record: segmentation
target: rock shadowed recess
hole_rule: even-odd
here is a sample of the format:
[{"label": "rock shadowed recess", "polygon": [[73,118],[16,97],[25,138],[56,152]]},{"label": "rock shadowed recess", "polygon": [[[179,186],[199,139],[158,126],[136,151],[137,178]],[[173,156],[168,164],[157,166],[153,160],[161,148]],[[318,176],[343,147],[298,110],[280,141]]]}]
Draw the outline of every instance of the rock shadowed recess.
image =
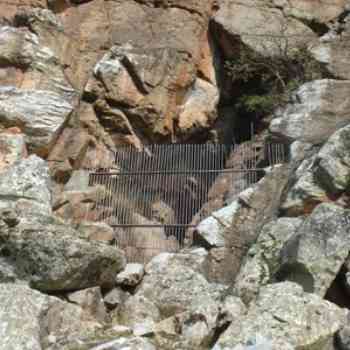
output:
[{"label": "rock shadowed recess", "polygon": [[270,125],[270,132],[276,137],[286,142],[301,141],[316,144],[322,144],[338,129],[344,126],[350,122],[350,117],[349,110],[350,100],[348,94],[350,86],[350,82],[326,79],[309,82],[303,85],[298,89],[293,98],[293,102],[284,108],[277,111],[275,119],[273,119]]},{"label": "rock shadowed recess", "polygon": [[242,345],[248,345],[252,338],[258,333],[271,342],[271,346],[268,350],[277,350],[286,349],[290,350],[297,349],[314,350],[312,349],[324,350],[329,349],[333,342],[333,338],[336,332],[341,329],[347,318],[348,311],[320,298],[319,296],[303,292],[302,287],[292,282],[284,282],[265,286],[261,289],[255,304],[250,307],[246,316],[242,317],[240,322],[229,327],[220,337],[213,350],[221,350],[236,349],[235,346]]},{"label": "rock shadowed recess", "polygon": [[323,203],[317,206],[311,214],[300,227],[295,235],[287,241],[281,253],[281,268],[279,271],[279,278],[290,280],[294,281],[302,285],[305,291],[317,294],[324,297],[328,289],[339,272],[349,253],[350,247],[350,242],[348,233],[350,226],[350,211],[334,204]]},{"label": "rock shadowed recess", "polygon": [[[78,232],[54,217],[41,215],[34,215],[29,217],[19,217],[19,223],[12,228],[2,222],[0,233],[1,237],[1,249],[2,264],[1,273],[3,280],[14,278],[29,282],[32,287],[47,292],[68,291],[81,289],[95,286],[112,287],[115,283],[115,276],[125,266],[125,259],[123,253],[118,249],[100,242],[86,240],[80,237]],[[13,272],[14,276],[7,276],[8,269]]]}]

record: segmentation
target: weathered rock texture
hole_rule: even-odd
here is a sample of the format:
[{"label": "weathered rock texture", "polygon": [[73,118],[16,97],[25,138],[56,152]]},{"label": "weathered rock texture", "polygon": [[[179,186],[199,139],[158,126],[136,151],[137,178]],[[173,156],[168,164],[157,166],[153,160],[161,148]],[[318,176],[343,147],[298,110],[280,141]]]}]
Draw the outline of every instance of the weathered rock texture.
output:
[{"label": "weathered rock texture", "polygon": [[317,294],[324,296],[346,259],[350,249],[350,242],[348,238],[348,233],[350,222],[350,211],[342,208],[333,204],[320,204],[305,221],[296,233],[286,244],[282,253],[282,260],[281,277],[295,281],[302,285],[305,291]]},{"label": "weathered rock texture", "polygon": [[61,338],[65,339],[76,336],[77,334],[95,330],[100,326],[94,318],[89,318],[80,307],[65,302],[57,298],[46,295],[31,289],[27,286],[19,284],[6,284],[0,284],[0,297],[1,303],[0,310],[1,334],[2,338],[0,346],[0,349],[23,350],[41,350],[52,342]]},{"label": "weathered rock texture", "polygon": [[300,87],[296,93],[293,103],[277,113],[277,117],[272,122],[270,126],[271,133],[289,142],[296,140],[316,144],[320,144],[326,141],[333,132],[349,123],[350,119],[348,105],[350,101],[348,97],[349,81],[342,81],[326,79],[324,80],[318,80],[307,83]]},{"label": "weathered rock texture", "polygon": [[19,160],[0,175],[0,208],[11,208],[23,213],[34,213],[51,214],[51,201],[52,195],[50,189],[50,179],[48,166],[42,159],[34,155],[27,158]]},{"label": "weathered rock texture", "polygon": [[[0,235],[1,239],[1,256],[2,260],[1,271],[2,280],[16,279],[28,281],[32,287],[47,292],[76,290],[96,286],[112,287],[115,283],[115,276],[124,266],[125,260],[122,252],[116,248],[97,241],[88,241],[80,237],[77,231],[53,217],[36,215],[28,217],[20,217],[16,223],[1,221]],[[10,270],[12,275],[7,275]]]},{"label": "weathered rock texture", "polygon": [[289,282],[284,282],[271,285],[265,287],[261,290],[256,303],[250,308],[240,324],[229,327],[226,331],[220,338],[214,349],[226,349],[233,348],[239,344],[246,345],[251,338],[257,333],[267,338],[272,340],[271,350],[284,349],[306,349],[311,350],[315,348],[327,350],[333,341],[333,336],[342,326],[347,316],[347,311],[339,308],[335,305],[328,302],[313,294],[304,293],[301,287],[296,284]]},{"label": "weathered rock texture", "polygon": [[[91,349],[174,350],[212,349],[219,350],[326,350],[347,346],[346,311],[321,298],[348,305],[328,295],[336,283],[344,293],[349,293],[349,133],[350,113],[349,55],[345,39],[349,36],[349,9],[347,0],[318,1],[304,0],[88,0],[13,0],[1,2],[0,30],[0,350],[87,350]],[[121,232],[95,220],[111,214],[98,208],[102,198],[113,195],[102,184],[91,188],[87,168],[103,169],[116,160],[113,151],[119,145],[132,145],[138,149],[149,143],[187,142],[191,143],[247,141],[250,121],[256,122],[258,137],[251,142],[258,148],[267,135],[262,129],[269,123],[270,136],[291,145],[291,166],[273,166],[258,183],[238,195],[238,189],[247,184],[246,174],[236,174],[234,186],[226,173],[217,177],[207,196],[207,202],[194,217],[192,223],[198,225],[194,243],[203,247],[157,255],[162,250],[178,250],[179,241],[167,238],[165,228],[132,228],[130,237],[138,248],[128,246],[135,257],[156,238],[163,243],[145,258],[156,257],[146,266],[125,265],[124,253],[110,243],[123,244]],[[234,63],[242,48],[268,60],[306,50],[322,67],[322,79],[302,83],[287,104],[260,120],[260,110],[241,115],[238,97],[254,91],[255,79],[233,83],[225,66],[227,59]],[[140,224],[160,224],[162,209],[172,221],[178,214],[160,197],[156,206],[153,202],[154,220],[131,210],[134,222]],[[195,176],[185,186],[174,186],[182,200],[182,191],[195,194],[197,185]],[[226,166],[230,167],[237,163],[242,171],[255,154],[245,164],[234,154],[228,154]],[[212,214],[201,223],[198,219],[202,214]],[[42,293],[56,294],[69,302]],[[267,166],[260,157],[258,166]],[[207,213],[211,204],[216,212]]]},{"label": "weathered rock texture", "polygon": [[202,222],[198,227],[199,242],[203,242],[204,246],[215,247],[210,252],[206,260],[206,274],[210,280],[229,283],[233,281],[239,270],[245,255],[249,248],[256,240],[264,224],[268,222],[277,216],[280,203],[280,199],[288,180],[289,168],[282,166],[277,166],[268,174],[252,187],[247,189],[239,195],[237,200],[230,205],[213,214],[212,216]]}]

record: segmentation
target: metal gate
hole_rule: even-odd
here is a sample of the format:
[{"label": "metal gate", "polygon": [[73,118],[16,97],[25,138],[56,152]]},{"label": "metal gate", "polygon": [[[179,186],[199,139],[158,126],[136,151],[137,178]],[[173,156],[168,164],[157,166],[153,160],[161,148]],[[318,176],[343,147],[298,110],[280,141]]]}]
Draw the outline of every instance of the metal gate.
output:
[{"label": "metal gate", "polygon": [[249,142],[241,145],[192,144],[180,145],[154,145],[146,146],[140,151],[131,147],[120,147],[113,156],[114,161],[109,167],[90,169],[89,186],[101,186],[95,206],[88,214],[88,219],[107,223],[115,229],[117,246],[125,250],[129,261],[146,262],[155,255],[165,251],[172,252],[191,244],[193,228],[202,220],[216,210],[233,201],[238,193],[255,183],[263,176],[265,167],[285,162],[285,150],[282,144],[265,144]]}]

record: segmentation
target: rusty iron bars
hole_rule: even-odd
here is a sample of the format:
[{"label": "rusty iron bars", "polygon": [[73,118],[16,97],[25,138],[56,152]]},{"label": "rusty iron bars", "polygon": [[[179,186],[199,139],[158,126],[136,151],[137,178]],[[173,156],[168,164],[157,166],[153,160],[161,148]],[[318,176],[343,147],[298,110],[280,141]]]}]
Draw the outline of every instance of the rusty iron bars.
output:
[{"label": "rusty iron bars", "polygon": [[255,183],[263,176],[265,167],[285,162],[285,147],[280,144],[261,144],[254,141],[239,145],[195,144],[163,145],[149,145],[140,151],[131,147],[121,147],[112,155],[113,162],[108,166],[98,167],[97,163],[90,171],[89,185],[98,188],[95,207],[87,211],[87,219],[104,222],[115,228],[117,245],[125,250],[129,261],[145,262],[158,253],[165,251],[176,251],[182,247],[191,244],[193,228],[202,220],[216,210],[233,201],[237,194]]}]

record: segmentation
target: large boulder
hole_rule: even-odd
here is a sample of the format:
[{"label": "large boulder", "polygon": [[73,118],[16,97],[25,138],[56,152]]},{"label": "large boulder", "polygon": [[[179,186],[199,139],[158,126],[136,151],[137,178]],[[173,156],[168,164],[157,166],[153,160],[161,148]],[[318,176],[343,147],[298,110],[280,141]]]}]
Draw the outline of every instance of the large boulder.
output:
[{"label": "large boulder", "polygon": [[[313,58],[325,66],[328,71],[335,77],[341,79],[349,80],[350,78],[349,69],[350,65],[349,61],[350,57],[347,48],[347,42],[342,36],[333,34],[329,35],[327,34],[321,38],[317,44],[313,45],[309,48],[310,53]],[[349,36],[349,30],[342,35]]]},{"label": "large boulder", "polygon": [[185,253],[179,254],[163,253],[154,258],[146,267],[146,274],[142,282],[137,291],[137,295],[142,295],[155,303],[163,316],[170,316],[176,313],[182,312],[191,307],[192,304],[196,303],[199,295],[204,298],[207,298],[207,302],[209,303],[219,299],[221,294],[226,289],[221,285],[208,283],[200,271],[206,255],[203,249],[198,249]]},{"label": "large boulder", "polygon": [[186,138],[201,131],[209,129],[214,123],[217,118],[217,105],[219,101],[219,92],[217,87],[206,81],[199,78],[197,78],[192,88],[188,93],[183,104],[180,108],[177,125],[179,132],[187,136]]},{"label": "large boulder", "polygon": [[296,170],[294,175],[294,179],[281,206],[281,210],[285,216],[296,216],[310,214],[317,205],[324,202],[330,202],[333,197],[328,195],[326,190],[319,184],[315,176],[315,171],[314,173],[316,155],[309,158],[306,158],[299,166]]},{"label": "large boulder", "polygon": [[315,161],[315,168],[314,170],[316,178],[323,188],[324,188],[329,192],[335,194],[343,192],[348,188],[350,181],[350,159],[349,155],[350,145],[350,126],[346,126],[333,134],[317,155]]},{"label": "large boulder", "polygon": [[46,162],[40,158],[34,155],[18,161],[0,175],[0,208],[11,208],[15,209],[19,212],[26,213],[34,213],[51,214],[51,200],[50,181],[49,170]]},{"label": "large boulder", "polygon": [[34,288],[48,292],[69,291],[97,286],[112,287],[115,283],[115,276],[125,266],[125,259],[123,253],[116,248],[97,241],[88,241],[80,237],[78,232],[54,217],[38,215],[19,217],[16,222],[2,221],[0,227],[1,245],[0,249],[3,262],[1,266],[1,274],[3,279],[7,279],[7,270],[13,271],[18,279],[29,282]]},{"label": "large boulder", "polygon": [[207,259],[205,268],[207,277],[212,281],[217,281],[228,284],[233,282],[240,268],[241,264],[248,249],[256,240],[263,226],[277,216],[281,200],[282,194],[287,184],[290,170],[287,166],[282,165],[278,165],[257,183],[252,186],[238,195],[238,199],[228,206],[218,211],[214,212],[212,216],[202,222],[197,228],[199,238],[197,242],[215,250],[215,255],[209,254]]},{"label": "large boulder", "polygon": [[[63,67],[59,60],[59,50],[55,50],[59,45],[57,42],[59,37],[62,32],[62,28],[52,12],[37,9],[28,11],[25,17],[22,12],[17,21],[22,24],[27,23],[31,30],[21,27],[0,26],[0,45],[1,49],[0,60],[4,65],[0,79],[2,85],[9,85],[19,88],[50,91],[56,93],[69,102],[73,102],[77,96],[75,91],[65,74]],[[41,27],[38,28],[37,22],[41,21]],[[46,26],[46,34],[41,29]],[[13,67],[21,68],[14,71]],[[51,30],[52,28],[56,28],[56,32]],[[54,41],[56,45],[49,45]],[[51,40],[45,40],[49,36]]]},{"label": "large boulder", "polygon": [[7,26],[0,26],[0,61],[3,63],[8,65],[11,64],[24,67],[28,67],[32,62],[35,56],[35,44],[37,41],[37,36],[29,31],[25,29],[19,29]]},{"label": "large boulder", "polygon": [[330,349],[335,334],[346,322],[348,311],[322,299],[316,295],[303,292],[302,287],[292,282],[284,282],[275,284],[268,285],[262,288],[257,299],[256,304],[252,305],[245,317],[241,318],[241,322],[233,324],[221,335],[213,350],[246,349],[237,345],[248,345],[252,338],[257,334],[269,340],[271,344],[270,350],[289,349],[287,350],[300,349],[311,350],[316,349],[323,350]]},{"label": "large boulder", "polygon": [[[86,95],[95,100],[100,119],[110,126],[111,131],[117,135],[133,135],[135,130],[139,134],[154,139],[172,135],[178,125],[179,132],[199,132],[211,126],[216,116],[214,110],[218,95],[216,86],[196,78],[196,66],[211,55],[210,49],[202,56],[204,46],[208,44],[206,34],[211,7],[214,2],[210,0],[199,5],[198,1],[178,4],[178,2],[162,2],[162,6],[157,6],[157,2],[135,2],[125,1],[108,3],[106,7],[109,14],[111,41],[114,45],[110,48],[95,66],[85,88]],[[201,105],[201,113],[195,115],[192,110],[200,104],[204,97],[213,101],[208,109]],[[181,123],[176,122],[181,108],[182,112]],[[139,23],[138,30],[134,30],[134,23]],[[153,25],[157,27],[157,31],[152,30]]]},{"label": "large boulder", "polygon": [[339,16],[347,9],[348,4],[346,0],[335,0],[331,2],[325,1],[316,2],[305,0],[272,0],[273,4],[276,6],[281,7],[286,17],[287,16],[294,17],[300,19],[301,21],[327,24],[331,21],[336,19]]},{"label": "large boulder", "polygon": [[348,94],[350,86],[350,82],[346,81],[326,79],[307,82],[298,89],[293,98],[293,102],[289,104],[284,108],[276,112],[276,117],[270,122],[270,132],[275,136],[287,142],[300,141],[316,144],[322,144],[338,129],[343,127],[350,122],[350,117],[349,110],[350,100]]},{"label": "large boulder", "polygon": [[284,245],[297,231],[303,220],[300,218],[281,218],[272,221],[264,226],[259,236],[257,241],[249,250],[246,258],[235,281],[234,288],[237,295],[241,297],[243,301],[247,304],[253,301],[259,293],[260,288],[274,280],[275,274],[279,269],[281,264],[280,259],[280,254]]},{"label": "large boulder", "polygon": [[0,330],[2,339],[0,349],[23,350],[41,350],[40,327],[40,317],[43,312],[48,309],[49,297],[31,289],[25,286],[13,284],[0,284],[0,321],[2,325]]},{"label": "large boulder", "polygon": [[281,267],[278,273],[280,278],[294,281],[302,285],[305,291],[314,293],[324,297],[347,257],[350,250],[350,241],[348,233],[350,228],[350,211],[334,204],[326,203],[317,206],[312,213],[301,226],[294,236],[292,236],[285,245],[281,254]]},{"label": "large boulder", "polygon": [[88,331],[93,331],[100,327],[97,322],[87,316],[79,306],[67,303],[57,298],[43,294],[37,291],[31,289],[27,286],[19,284],[6,284],[0,284],[0,320],[1,326],[0,331],[1,337],[0,350],[42,350],[45,346],[62,338],[73,337]]},{"label": "large boulder", "polygon": [[334,133],[320,149],[316,149],[307,156],[303,156],[304,159],[296,169],[287,195],[281,207],[283,213],[289,216],[297,216],[311,213],[314,208],[320,203],[336,201],[342,205],[346,205],[347,199],[346,190],[348,186],[350,173],[350,161],[347,153],[350,146],[348,140],[350,130],[349,126],[345,126]]},{"label": "large boulder", "polygon": [[220,45],[227,57],[234,57],[235,53],[235,41],[237,44],[237,36],[248,47],[265,56],[285,55],[286,50],[292,49],[297,47],[304,46],[316,37],[312,30],[301,22],[293,18],[285,17],[281,10],[273,7],[261,0],[248,0],[244,2],[234,2],[230,0],[224,0],[213,19]]},{"label": "large boulder", "polygon": [[45,155],[52,146],[57,137],[58,133],[73,110],[73,106],[57,93],[45,90],[18,89],[14,87],[0,87],[0,111],[1,123],[8,127],[16,126],[20,128],[25,135],[26,142],[30,151]]}]

